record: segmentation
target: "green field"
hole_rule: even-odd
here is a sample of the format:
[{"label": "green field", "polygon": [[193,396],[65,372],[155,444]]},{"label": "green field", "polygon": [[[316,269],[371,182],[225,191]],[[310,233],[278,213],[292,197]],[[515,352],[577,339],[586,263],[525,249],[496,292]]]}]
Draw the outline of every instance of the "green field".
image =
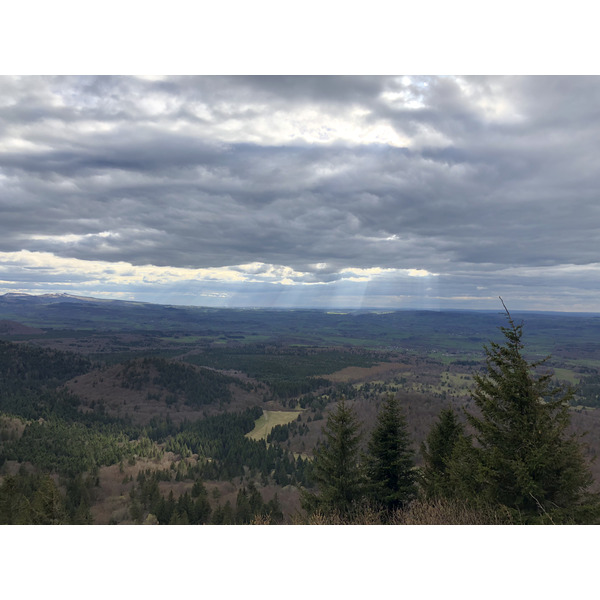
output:
[{"label": "green field", "polygon": [[245,436],[254,440],[265,439],[274,427],[278,425],[284,425],[292,422],[297,419],[298,415],[302,412],[301,410],[291,411],[272,411],[264,410],[262,416],[256,420],[254,429]]},{"label": "green field", "polygon": [[165,342],[173,343],[188,344],[194,344],[205,341],[210,341],[214,338],[207,336],[179,336],[175,337],[164,337],[158,338]]},{"label": "green field", "polygon": [[554,377],[562,381],[568,381],[570,384],[575,385],[579,383],[581,379],[581,375],[569,369],[563,368],[554,368]]}]

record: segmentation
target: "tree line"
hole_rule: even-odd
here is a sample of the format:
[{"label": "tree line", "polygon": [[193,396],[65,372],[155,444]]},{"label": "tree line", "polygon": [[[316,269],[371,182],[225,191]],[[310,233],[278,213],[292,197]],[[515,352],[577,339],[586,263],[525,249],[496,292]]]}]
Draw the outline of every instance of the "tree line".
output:
[{"label": "tree line", "polygon": [[294,348],[269,345],[251,345],[244,347],[222,349],[216,348],[208,349],[200,353],[186,356],[185,360],[191,363],[221,369],[232,369],[241,371],[269,386],[273,398],[282,399],[292,399],[332,385],[325,375],[349,366],[359,366],[370,367],[380,359],[375,353],[365,351],[357,352],[316,348]]},{"label": "tree line", "polygon": [[50,524],[90,524],[92,520],[90,509],[90,503],[95,481],[93,477],[78,477],[67,481],[65,495],[61,492],[53,477],[48,474],[29,473],[22,466],[17,474],[5,476],[0,487],[0,524],[24,525],[29,524],[43,525]]},{"label": "tree line", "polygon": [[324,431],[325,441],[317,450],[313,467],[313,477],[317,490],[304,492],[303,505],[309,515],[324,515],[337,522],[360,522],[366,510],[377,511],[381,522],[398,522],[398,511],[406,510],[413,502],[458,502],[476,514],[493,515],[502,522],[521,524],[562,524],[595,523],[600,517],[600,497],[590,491],[592,476],[583,456],[579,437],[569,433],[569,406],[573,393],[571,388],[558,388],[552,384],[550,374],[539,375],[537,369],[544,361],[530,363],[523,356],[522,325],[517,325],[506,310],[508,326],[500,328],[505,338],[504,344],[492,343],[486,347],[486,371],[474,377],[475,387],[471,395],[477,410],[465,411],[466,427],[452,408],[442,411],[421,448],[425,465],[416,469],[404,416],[397,399],[391,395],[384,401],[364,454],[360,454],[360,424],[351,407],[342,399],[330,414]]},{"label": "tree line", "polygon": [[215,525],[242,524],[249,524],[258,519],[274,525],[283,522],[283,515],[277,495],[266,503],[253,482],[249,482],[238,490],[235,505],[228,501],[223,505],[219,504],[213,509],[208,499],[208,494],[201,478],[196,479],[190,491],[186,491],[176,499],[171,489],[168,494],[161,493],[158,485],[161,478],[161,471],[140,471],[137,480],[137,485],[133,487],[130,493],[128,510],[130,518],[136,523],[144,522],[165,525],[186,525],[209,524]]}]

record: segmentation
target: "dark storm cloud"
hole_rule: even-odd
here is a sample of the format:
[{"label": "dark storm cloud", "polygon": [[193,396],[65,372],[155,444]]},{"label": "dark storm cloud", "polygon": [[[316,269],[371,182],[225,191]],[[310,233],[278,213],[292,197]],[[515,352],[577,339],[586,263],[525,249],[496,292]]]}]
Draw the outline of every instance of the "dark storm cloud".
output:
[{"label": "dark storm cloud", "polygon": [[[138,156],[136,165],[123,157],[133,156],[132,148],[111,152],[116,167],[107,167],[90,145],[85,154],[53,159],[50,172],[45,170],[46,157],[42,155],[28,171],[21,166],[11,171],[21,184],[5,223],[24,224],[13,233],[6,232],[1,243],[4,250],[20,250],[23,232],[93,234],[105,229],[116,234],[99,240],[101,247],[92,248],[90,240],[65,247],[58,242],[51,247],[49,241],[31,243],[27,248],[46,249],[79,258],[102,258],[104,252],[113,253],[117,244],[122,259],[138,264],[167,264],[190,267],[214,266],[259,260],[291,265],[348,259],[352,266],[398,266],[397,249],[403,242],[384,239],[397,233],[410,238],[410,247],[404,248],[406,259],[420,250],[414,246],[414,234],[422,227],[428,236],[433,222],[423,213],[429,194],[417,190],[399,194],[395,181],[384,182],[386,163],[395,162],[397,169],[410,169],[410,162],[401,150],[329,149],[233,147],[207,154],[190,149],[181,165],[173,165],[171,156],[160,166],[160,153],[148,160]],[[43,195],[39,213],[28,215],[31,205]],[[341,172],[316,176],[315,170],[324,166]],[[151,244],[145,249],[136,244],[138,235]],[[70,188],[59,185],[67,179],[74,185]],[[167,141],[159,150],[171,147]],[[107,178],[96,182],[96,176]]]},{"label": "dark storm cloud", "polygon": [[[297,281],[329,283],[343,279],[346,268],[423,269],[439,275],[432,297],[491,296],[511,285],[546,292],[553,283],[572,290],[597,290],[590,271],[571,269],[600,262],[600,168],[600,79],[596,77],[387,78],[381,77],[175,77],[157,81],[125,77],[0,78],[0,252],[50,252],[58,257],[193,269],[261,263],[292,268]],[[369,294],[384,293],[382,283]]]}]

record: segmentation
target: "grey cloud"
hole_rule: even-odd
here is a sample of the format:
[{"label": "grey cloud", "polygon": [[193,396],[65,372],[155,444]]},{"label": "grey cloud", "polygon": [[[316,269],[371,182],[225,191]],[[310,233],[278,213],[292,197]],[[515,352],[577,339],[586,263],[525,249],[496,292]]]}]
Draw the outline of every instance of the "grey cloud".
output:
[{"label": "grey cloud", "polygon": [[[189,267],[213,267],[258,262],[287,266],[311,274],[307,281],[334,282],[343,267],[419,268],[442,274],[436,284],[449,296],[484,294],[475,288],[513,285],[548,291],[538,280],[501,275],[504,268],[522,266],[582,265],[598,262],[600,211],[596,195],[600,185],[598,158],[600,78],[464,78],[464,84],[451,78],[309,77],[176,77],[157,82],[124,77],[0,78],[0,148],[9,137],[38,145],[6,145],[0,154],[0,251],[47,251],[74,258]],[[296,141],[278,144],[222,141],[210,127],[229,120],[241,129],[262,119],[289,118],[295,107],[316,108],[333,117],[353,105],[370,113],[354,117],[356,126],[386,124],[419,143],[402,148],[341,142],[319,145]],[[386,97],[391,91],[418,102],[414,108]],[[69,242],[43,237],[67,234],[90,236]],[[578,273],[572,288],[596,289]],[[145,103],[153,98],[165,106],[155,116]],[[196,104],[208,107],[204,118]],[[108,231],[105,237],[90,235]]]}]

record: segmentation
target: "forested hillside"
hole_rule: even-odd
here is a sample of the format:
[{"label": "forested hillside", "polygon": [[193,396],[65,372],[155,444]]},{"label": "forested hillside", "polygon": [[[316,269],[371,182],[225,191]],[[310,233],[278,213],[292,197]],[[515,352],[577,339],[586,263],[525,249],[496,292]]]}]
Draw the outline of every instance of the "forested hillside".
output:
[{"label": "forested hillside", "polygon": [[[475,392],[486,372],[486,356],[478,327],[491,332],[492,345],[503,342],[493,328],[498,315],[399,313],[381,322],[379,314],[325,315],[315,311],[231,311],[196,311],[186,331],[174,328],[183,313],[150,306],[102,305],[102,309],[66,311],[58,298],[39,313],[28,306],[28,326],[41,324],[35,315],[53,313],[74,323],[87,314],[86,328],[65,329],[66,321],[35,329],[11,327],[0,342],[0,520],[4,523],[126,523],[191,524],[371,522],[408,523],[441,522],[516,522],[531,506],[508,511],[493,502],[472,503],[473,497],[490,496],[483,475],[491,466],[480,462],[477,424],[483,409]],[[553,318],[533,316],[523,329],[524,351],[534,364],[548,347],[559,350],[548,362],[531,368],[532,376],[547,377],[547,398],[571,385],[574,392],[564,395],[562,418],[564,435],[588,433],[576,446],[595,481],[600,479],[598,465],[589,462],[600,450],[600,418],[597,386],[600,363],[588,338],[552,341],[544,328]],[[354,423],[354,487],[342,492],[343,504],[327,482],[337,478],[327,454],[343,415]],[[122,319],[163,317],[173,328],[161,330],[141,326],[127,330],[106,328],[110,314]],[[405,474],[402,495],[393,490],[386,445],[395,434]],[[436,449],[436,429],[447,427],[449,418],[458,434],[457,451]],[[562,519],[545,504],[544,495],[530,486],[534,508],[542,505],[550,523]],[[460,473],[482,474],[474,488],[464,487]],[[447,468],[455,494],[440,494]],[[563,517],[595,522],[591,511],[587,517]],[[548,495],[548,502],[558,504],[557,496]],[[103,327],[89,328],[96,318]]]}]

